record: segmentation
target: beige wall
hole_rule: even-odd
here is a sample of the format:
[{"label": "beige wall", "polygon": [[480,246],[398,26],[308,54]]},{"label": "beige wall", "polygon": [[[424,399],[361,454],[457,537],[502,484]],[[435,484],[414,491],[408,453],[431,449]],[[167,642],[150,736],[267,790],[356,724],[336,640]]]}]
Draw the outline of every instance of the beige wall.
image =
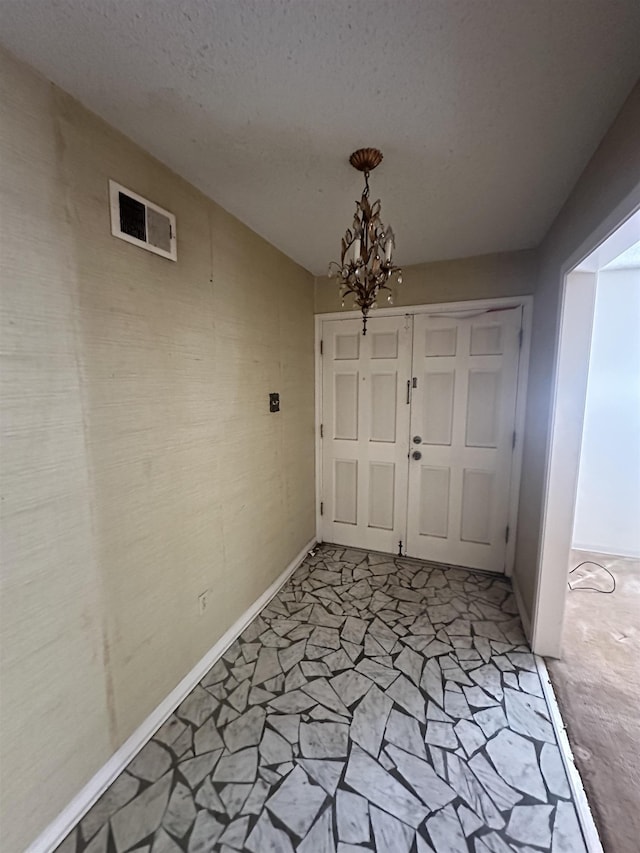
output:
[{"label": "beige wall", "polygon": [[[635,87],[583,173],[548,233],[540,248],[540,272],[535,294],[533,330],[519,516],[516,559],[516,579],[525,608],[531,615],[538,578],[538,552],[545,473],[552,383],[559,330],[559,302],[562,284],[563,266],[597,231],[605,219],[620,205],[625,206],[625,200],[640,183],[640,82]],[[608,235],[604,233],[599,235],[600,240]],[[632,210],[629,200],[627,214]]]},{"label": "beige wall", "polygon": [[[537,258],[534,250],[521,251],[415,265],[403,268],[403,284],[396,288],[394,304],[400,306],[441,303],[498,297],[526,295],[534,292],[537,274]],[[322,313],[342,310],[336,281],[321,277],[315,279],[315,313]],[[353,307],[347,298],[345,310]]]},{"label": "beige wall", "polygon": [[[313,291],[311,276],[72,99],[6,55],[0,53],[2,214],[2,642],[1,697],[2,849],[8,853],[24,849],[238,617],[261,594],[314,534]],[[110,236],[107,181],[110,176],[177,214],[178,261],[177,265]],[[282,413],[268,413],[268,392],[281,391]],[[199,617],[197,596],[209,588],[209,608]]]}]

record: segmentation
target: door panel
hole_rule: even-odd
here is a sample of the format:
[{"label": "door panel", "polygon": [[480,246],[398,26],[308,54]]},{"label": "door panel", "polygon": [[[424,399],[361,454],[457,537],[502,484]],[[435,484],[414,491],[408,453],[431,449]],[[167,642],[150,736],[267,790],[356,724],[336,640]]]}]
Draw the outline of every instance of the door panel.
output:
[{"label": "door panel", "polygon": [[422,377],[424,385],[422,418],[422,441],[427,444],[434,445],[451,445],[453,424],[453,411],[455,380],[455,371],[452,365],[450,368],[439,371],[424,371]]},{"label": "door panel", "polygon": [[521,308],[487,312],[474,317],[416,315],[414,321],[413,374],[418,384],[412,392],[411,423],[412,449],[422,456],[418,459],[410,458],[407,545],[407,555],[453,564],[504,572],[518,364]]},{"label": "door panel", "polygon": [[361,320],[338,320],[323,323],[323,391],[322,490],[324,507],[322,534],[325,541],[389,552],[397,552],[399,541],[405,537],[407,489],[407,450],[410,407],[407,403],[406,384],[411,374],[411,317],[375,318],[369,319],[367,335],[363,337]]},{"label": "door panel", "polygon": [[359,386],[359,371],[345,371],[344,368],[339,368],[340,372],[336,371],[334,378],[334,386],[333,390],[334,400],[333,438],[343,440],[358,441],[358,408]]}]

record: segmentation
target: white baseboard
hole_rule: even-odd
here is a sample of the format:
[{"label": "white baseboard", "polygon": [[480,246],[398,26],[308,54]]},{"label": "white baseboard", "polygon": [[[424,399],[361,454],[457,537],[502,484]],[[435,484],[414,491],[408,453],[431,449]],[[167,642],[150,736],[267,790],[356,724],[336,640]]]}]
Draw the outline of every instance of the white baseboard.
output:
[{"label": "white baseboard", "polygon": [[572,797],[576,810],[579,823],[583,833],[586,846],[588,853],[603,853],[603,849],[578,769],[577,769],[567,735],[566,730],[544,659],[536,654],[535,659],[545,699],[550,710],[551,720],[554,730],[567,776]]},{"label": "white baseboard", "polygon": [[600,555],[614,559],[619,558],[631,560],[636,560],[640,559],[640,552],[626,551],[617,547],[612,549],[610,546],[597,546],[574,543],[570,546],[572,551],[580,551],[585,552],[590,555]]},{"label": "white baseboard", "polygon": [[155,709],[54,820],[27,849],[26,853],[50,853],[57,847],[125,768],[140,750],[200,681],[216,661],[278,592],[316,543],[315,536],[304,547],[275,581],[225,633],[173,690]]},{"label": "white baseboard", "polygon": [[514,574],[511,578],[513,592],[525,635],[530,645],[532,644],[531,627],[531,621],[523,601],[516,576]]}]

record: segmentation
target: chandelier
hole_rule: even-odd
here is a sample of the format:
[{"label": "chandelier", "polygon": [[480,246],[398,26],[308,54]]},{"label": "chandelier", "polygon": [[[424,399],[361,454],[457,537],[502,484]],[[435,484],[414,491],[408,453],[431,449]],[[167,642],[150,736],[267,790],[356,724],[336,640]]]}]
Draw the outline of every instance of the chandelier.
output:
[{"label": "chandelier", "polygon": [[380,220],[381,204],[379,198],[372,205],[369,200],[369,175],[382,161],[383,155],[377,148],[356,149],[348,160],[354,168],[364,173],[365,185],[360,202],[356,201],[356,209],[352,227],[347,229],[341,243],[341,256],[340,263],[333,261],[329,264],[328,278],[337,276],[343,308],[346,296],[353,295],[353,306],[361,308],[363,320],[363,335],[366,335],[367,320],[370,310],[375,309],[380,291],[388,291],[387,302],[393,305],[393,294],[390,278],[395,275],[397,285],[402,283],[401,269],[393,264],[392,255],[395,244],[395,237],[391,227],[386,227]]}]

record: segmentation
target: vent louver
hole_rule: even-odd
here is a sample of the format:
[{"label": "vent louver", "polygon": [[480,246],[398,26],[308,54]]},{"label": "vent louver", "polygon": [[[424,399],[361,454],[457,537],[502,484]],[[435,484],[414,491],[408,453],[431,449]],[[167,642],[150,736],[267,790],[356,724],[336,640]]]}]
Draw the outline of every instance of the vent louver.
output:
[{"label": "vent louver", "polygon": [[110,179],[109,183],[110,193],[111,217],[112,234],[132,244],[175,261],[177,260],[176,241],[176,221],[174,215],[155,204]]}]

